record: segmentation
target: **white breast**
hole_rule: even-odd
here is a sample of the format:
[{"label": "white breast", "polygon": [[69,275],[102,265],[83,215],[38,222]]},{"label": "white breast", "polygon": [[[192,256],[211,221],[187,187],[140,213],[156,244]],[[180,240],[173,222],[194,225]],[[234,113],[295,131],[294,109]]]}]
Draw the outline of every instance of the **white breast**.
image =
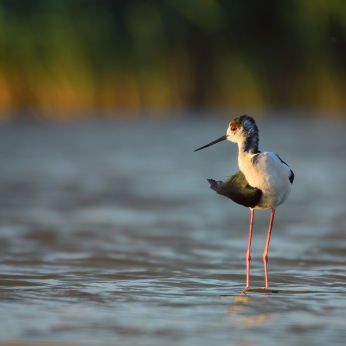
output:
[{"label": "white breast", "polygon": [[239,167],[245,176],[250,186],[258,188],[262,191],[262,196],[260,201],[254,209],[275,209],[277,206],[282,204],[289,196],[291,188],[291,184],[289,180],[290,174],[290,168],[285,164],[274,154],[270,152],[266,152],[254,155],[248,154],[239,155]]}]

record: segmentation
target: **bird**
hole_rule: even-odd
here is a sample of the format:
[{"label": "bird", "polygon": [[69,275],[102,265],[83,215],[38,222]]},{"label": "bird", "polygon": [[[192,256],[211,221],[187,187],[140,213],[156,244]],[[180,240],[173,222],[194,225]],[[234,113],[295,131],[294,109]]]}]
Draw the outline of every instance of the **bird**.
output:
[{"label": "bird", "polygon": [[267,267],[268,259],[268,252],[275,212],[276,208],[285,202],[290,194],[295,175],[286,162],[281,159],[280,156],[271,152],[261,152],[259,149],[259,131],[255,121],[251,116],[243,115],[238,118],[233,119],[229,124],[226,134],[218,139],[210,143],[195,150],[195,152],[213,145],[222,141],[227,140],[238,144],[238,165],[240,170],[224,182],[211,179],[207,179],[211,189],[239,204],[249,208],[251,212],[250,217],[250,224],[248,244],[246,255],[246,284],[245,289],[249,289],[250,279],[250,265],[251,257],[250,252],[252,236],[254,215],[254,210],[272,210],[271,215],[266,243],[263,255],[264,270],[265,276],[265,285],[264,289],[268,287],[268,271]]}]

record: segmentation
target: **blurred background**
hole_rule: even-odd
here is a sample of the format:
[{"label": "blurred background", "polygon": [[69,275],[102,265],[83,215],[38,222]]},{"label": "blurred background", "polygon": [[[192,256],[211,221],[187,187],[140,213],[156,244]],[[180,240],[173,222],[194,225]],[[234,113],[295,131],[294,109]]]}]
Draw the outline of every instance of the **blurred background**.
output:
[{"label": "blurred background", "polygon": [[216,109],[224,111],[236,110],[242,113],[254,110],[287,109],[305,109],[339,112],[346,110],[346,3],[342,0],[260,0],[238,1],[216,0],[163,0],[149,1],[127,0],[0,0],[0,113],[2,118],[19,116],[56,119],[98,116],[131,116],[146,113],[156,117],[163,117],[174,111]]}]

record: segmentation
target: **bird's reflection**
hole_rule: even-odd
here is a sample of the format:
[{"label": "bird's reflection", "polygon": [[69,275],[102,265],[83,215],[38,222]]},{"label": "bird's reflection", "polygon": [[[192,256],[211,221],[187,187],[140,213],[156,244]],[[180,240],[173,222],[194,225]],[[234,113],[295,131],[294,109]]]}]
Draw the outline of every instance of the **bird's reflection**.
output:
[{"label": "bird's reflection", "polygon": [[253,289],[247,289],[242,291],[241,293],[244,295],[246,295],[248,293],[263,293],[263,296],[266,296],[270,294],[275,294],[279,293],[279,290],[263,288],[255,288]]},{"label": "bird's reflection", "polygon": [[[238,328],[242,328],[256,326],[261,326],[265,322],[269,320],[271,316],[271,313],[265,313],[253,314],[249,315],[249,309],[253,300],[254,295],[249,295],[244,293],[244,295],[236,296],[221,296],[219,297],[232,300],[230,307],[225,310],[225,314],[234,317]],[[264,296],[268,295],[270,293],[265,293]]]}]

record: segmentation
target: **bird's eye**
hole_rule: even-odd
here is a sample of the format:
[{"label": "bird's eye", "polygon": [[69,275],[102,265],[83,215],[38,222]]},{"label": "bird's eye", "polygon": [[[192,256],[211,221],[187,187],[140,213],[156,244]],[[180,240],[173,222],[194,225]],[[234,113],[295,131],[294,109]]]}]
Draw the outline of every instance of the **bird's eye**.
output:
[{"label": "bird's eye", "polygon": [[231,131],[236,131],[238,129],[235,127],[231,127]]}]

